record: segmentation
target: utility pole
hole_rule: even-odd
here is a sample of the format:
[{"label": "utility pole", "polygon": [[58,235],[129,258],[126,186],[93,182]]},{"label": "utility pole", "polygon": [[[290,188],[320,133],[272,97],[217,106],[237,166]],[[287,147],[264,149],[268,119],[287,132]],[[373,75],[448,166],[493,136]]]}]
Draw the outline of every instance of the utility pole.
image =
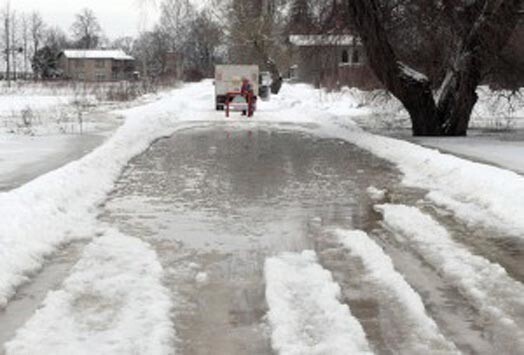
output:
[{"label": "utility pole", "polygon": [[11,53],[10,42],[10,25],[9,21],[10,13],[9,8],[7,8],[5,16],[5,33],[6,47],[5,51],[6,61],[6,78],[8,82],[8,87],[11,87],[10,68],[10,57]]},{"label": "utility pole", "polygon": [[23,20],[22,25],[23,25],[22,29],[23,37],[24,65],[23,64],[24,70],[24,75],[26,76],[24,79],[28,80],[27,75],[29,71],[28,68],[28,60],[29,62],[28,53],[28,47],[29,25],[29,19],[27,15],[26,15],[21,19]]},{"label": "utility pole", "polygon": [[12,59],[11,63],[14,81],[18,80],[17,79],[17,60],[18,50],[16,47],[16,21],[15,12],[12,13],[11,26],[11,51]]}]

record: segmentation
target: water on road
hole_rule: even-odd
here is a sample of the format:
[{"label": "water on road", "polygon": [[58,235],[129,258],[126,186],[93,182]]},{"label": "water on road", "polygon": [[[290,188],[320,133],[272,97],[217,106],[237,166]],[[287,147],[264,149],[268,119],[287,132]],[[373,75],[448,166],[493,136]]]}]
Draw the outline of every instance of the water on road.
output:
[{"label": "water on road", "polygon": [[169,276],[167,283],[171,288],[177,305],[174,316],[182,354],[267,354],[271,352],[264,316],[266,312],[263,272],[265,258],[281,251],[297,251],[316,248],[318,231],[321,226],[338,226],[346,228],[364,228],[374,223],[377,217],[365,192],[369,185],[382,186],[396,182],[397,174],[388,164],[343,141],[318,139],[305,134],[269,129],[232,129],[224,124],[211,128],[195,129],[177,134],[156,144],[145,154],[132,161],[107,204],[104,220],[117,224],[124,233],[142,238],[154,245]]},{"label": "water on road", "polygon": [[[319,137],[308,133],[315,127],[266,124],[203,123],[152,144],[150,149],[130,162],[101,211],[100,220],[128,235],[142,239],[154,248],[165,271],[164,284],[168,287],[175,306],[171,315],[178,339],[174,345],[178,354],[199,355],[273,354],[263,267],[267,258],[288,251],[315,250],[322,267],[330,271],[341,290],[341,302],[347,304],[362,326],[373,351],[378,354],[419,354],[407,340],[417,326],[400,308],[407,305],[393,293],[389,294],[372,279],[362,260],[348,252],[334,236],[334,229],[363,230],[392,259],[395,269],[421,298],[429,318],[433,319],[444,337],[464,354],[519,354],[513,344],[500,340],[503,333],[496,319],[490,318],[492,306],[507,310],[520,301],[512,298],[511,285],[520,285],[524,280],[524,246],[521,240],[462,223],[451,214],[431,204],[425,197],[426,192],[403,187],[399,172],[390,164],[347,142]],[[502,266],[508,275],[500,284],[509,290],[497,300],[497,289],[482,294],[474,283],[458,283],[428,250],[418,248],[416,243],[406,243],[401,232],[392,230],[374,207],[380,203],[415,206],[446,229],[455,244],[448,243],[450,255],[466,255],[464,269],[477,265]],[[58,287],[80,255],[84,244],[80,243],[65,248],[51,259],[45,268],[20,290],[5,310],[0,312],[0,344],[8,341],[40,305],[47,291]],[[366,191],[371,186],[387,190],[386,196],[379,201],[373,200]],[[518,326],[523,327],[524,317],[520,308],[509,314]],[[432,348],[431,353],[444,353]],[[438,256],[445,261],[448,254]]]},{"label": "water on road", "polygon": [[[379,354],[410,353],[403,341],[403,335],[411,331],[409,324],[395,324],[391,317],[396,312],[394,303],[384,304],[381,294],[366,282],[361,262],[339,248],[329,233],[333,228],[365,230],[385,249],[399,271],[421,296],[429,314],[436,321],[444,336],[465,353],[489,354],[500,349],[493,345],[483,317],[449,280],[444,279],[438,269],[426,263],[416,251],[406,249],[380,222],[381,216],[373,210],[374,203],[365,192],[369,185],[389,189],[387,200],[394,203],[417,204],[424,198],[424,192],[406,189],[399,184],[399,173],[389,164],[346,142],[330,139],[321,139],[307,134],[275,127],[232,128],[226,124],[182,131],[153,145],[149,151],[132,161],[106,205],[103,220],[116,225],[125,233],[141,238],[154,246],[167,273],[166,283],[170,288],[176,306],[172,314],[178,339],[177,350],[183,354],[271,354],[270,333],[265,316],[267,309],[263,271],[265,259],[282,251],[316,250],[323,267],[331,271],[342,288],[344,300],[361,323],[374,350]],[[511,254],[488,243],[484,247],[495,255],[518,255],[500,261],[512,270],[518,269],[522,246],[513,247]],[[444,221],[460,237],[462,233],[455,220]],[[476,250],[474,242],[469,248]]]}]

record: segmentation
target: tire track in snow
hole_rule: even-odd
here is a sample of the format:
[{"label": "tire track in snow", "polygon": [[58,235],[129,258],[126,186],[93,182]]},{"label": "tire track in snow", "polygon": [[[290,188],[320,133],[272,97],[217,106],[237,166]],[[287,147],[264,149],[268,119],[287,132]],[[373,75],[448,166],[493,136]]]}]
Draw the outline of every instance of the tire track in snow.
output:
[{"label": "tire track in snow", "polygon": [[452,240],[447,230],[430,217],[414,207],[387,204],[376,206],[376,209],[384,215],[384,224],[406,241],[444,278],[456,287],[463,296],[467,298],[483,317],[483,327],[489,331],[493,343],[496,348],[507,353],[524,353],[524,285],[510,277],[500,265],[491,262],[481,256],[472,254],[467,248]]},{"label": "tire track in snow", "polygon": [[305,251],[301,254],[293,253],[284,253],[278,256],[267,259],[265,265],[266,297],[269,307],[268,319],[272,329],[272,346],[277,353],[286,355],[317,354],[343,355],[350,354],[371,354],[365,334],[359,322],[352,315],[347,305],[342,304],[339,300],[341,292],[339,285],[334,282],[331,273],[323,268],[318,262],[316,254],[312,251]]},{"label": "tire track in snow", "polygon": [[157,259],[156,253],[145,243],[135,238],[125,236],[111,229],[106,234],[87,246],[82,257],[60,290],[50,292],[42,306],[23,327],[18,330],[15,338],[5,345],[7,354],[53,354],[58,355],[81,354],[151,354],[157,355],[173,354],[174,328],[170,318],[170,312],[172,305],[168,290],[162,285],[163,270]]},{"label": "tire track in snow", "polygon": [[426,312],[424,305],[420,297],[394,268],[391,258],[385,254],[381,247],[377,244],[365,233],[361,231],[354,231],[336,230],[335,233],[339,241],[352,255],[361,259],[365,269],[364,278],[381,294],[378,298],[381,308],[386,308],[390,310],[390,323],[400,330],[405,329],[403,336],[397,339],[400,348],[395,350],[403,354],[418,354],[427,353],[450,354],[460,354],[455,345],[444,338],[434,320],[430,318]]}]

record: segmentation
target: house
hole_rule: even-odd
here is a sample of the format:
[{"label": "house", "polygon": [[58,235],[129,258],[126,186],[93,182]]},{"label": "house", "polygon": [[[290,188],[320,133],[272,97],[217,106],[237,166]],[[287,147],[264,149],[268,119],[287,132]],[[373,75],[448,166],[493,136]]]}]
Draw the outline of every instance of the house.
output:
[{"label": "house", "polygon": [[292,46],[292,59],[293,65],[290,70],[290,75],[292,79],[330,88],[345,86],[356,87],[366,89],[379,87],[380,84],[367,64],[366,54],[359,38],[350,34],[331,34],[327,35],[317,34],[298,34],[289,36],[289,41]]},{"label": "house", "polygon": [[64,79],[68,79],[86,81],[92,82],[97,81],[111,81],[132,79],[134,70],[135,59],[121,50],[64,50],[59,54],[58,61],[58,66]]}]

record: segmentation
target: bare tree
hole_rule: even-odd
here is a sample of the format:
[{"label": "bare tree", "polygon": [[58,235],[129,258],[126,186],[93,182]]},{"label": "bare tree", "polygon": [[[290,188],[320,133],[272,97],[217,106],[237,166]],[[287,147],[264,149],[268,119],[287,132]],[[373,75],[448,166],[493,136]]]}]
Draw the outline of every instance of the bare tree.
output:
[{"label": "bare tree", "polygon": [[156,79],[160,77],[165,73],[167,64],[167,55],[170,51],[171,37],[157,25],[152,31],[144,32],[140,35],[133,45],[134,50],[133,54],[137,58],[143,69],[143,74],[146,80],[151,79]]},{"label": "bare tree", "polygon": [[177,51],[181,51],[184,43],[188,37],[190,24],[195,18],[195,11],[189,0],[164,0],[161,4],[160,8],[161,10],[160,22],[159,26],[162,31],[170,36],[171,40],[171,50]]},{"label": "bare tree", "polygon": [[82,11],[75,16],[75,20],[71,28],[73,34],[79,48],[86,49],[91,49],[96,48],[99,44],[101,40],[102,36],[102,29],[99,23],[97,18],[92,10],[88,8],[84,8]]},{"label": "bare tree", "polygon": [[21,17],[21,29],[20,27],[21,34],[23,54],[23,71],[27,74],[29,70],[29,49],[30,27],[30,20],[28,14],[23,14]]},{"label": "bare tree", "polygon": [[11,41],[10,50],[7,56],[11,55],[11,61],[12,75],[14,80],[17,81],[17,72],[18,58],[19,50],[17,32],[17,20],[16,13],[14,10],[11,14],[11,22],[10,20],[11,29],[10,27]]},{"label": "bare tree", "polygon": [[[402,62],[391,41],[390,35],[385,26],[380,0],[346,0],[347,7],[360,34],[369,58],[369,63],[378,78],[391,93],[399,99],[410,114],[414,135],[466,135],[472,110],[478,99],[476,89],[485,74],[492,66],[496,58],[508,41],[518,22],[518,10],[524,0],[454,0],[442,1],[440,10],[454,20],[456,40],[444,77],[438,85]],[[436,96],[432,90],[434,86],[439,86]]]},{"label": "bare tree", "polygon": [[8,1],[3,8],[2,15],[4,23],[4,40],[5,52],[6,69],[5,76],[8,82],[9,87],[11,83],[11,59],[10,54],[12,49],[11,46],[11,37],[10,33],[11,29],[11,18],[12,14],[10,6],[10,2]]},{"label": "bare tree", "polygon": [[41,42],[42,42],[45,34],[45,27],[46,27],[41,15],[37,12],[33,12],[31,15],[30,24],[30,28],[32,44],[32,51],[33,55],[39,50]]},{"label": "bare tree", "polygon": [[120,49],[127,53],[132,53],[134,49],[134,47],[133,49],[135,39],[133,37],[129,36],[125,36],[116,39],[112,41],[111,46],[111,47],[115,48]]},{"label": "bare tree", "polygon": [[227,43],[231,60],[238,63],[254,63],[271,72],[273,79],[272,93],[278,93],[282,83],[279,63],[286,49],[285,44],[285,26],[283,6],[287,2],[276,0],[224,0],[218,4],[222,10],[218,16],[228,19],[227,27],[224,31],[227,37]]},{"label": "bare tree", "polygon": [[193,73],[193,78],[204,77],[211,77],[213,74],[214,64],[221,61],[219,49],[223,43],[221,29],[218,23],[213,20],[208,11],[202,11],[196,15],[195,19],[190,23],[188,36],[184,44],[181,55],[183,56],[186,68],[189,72]]}]

